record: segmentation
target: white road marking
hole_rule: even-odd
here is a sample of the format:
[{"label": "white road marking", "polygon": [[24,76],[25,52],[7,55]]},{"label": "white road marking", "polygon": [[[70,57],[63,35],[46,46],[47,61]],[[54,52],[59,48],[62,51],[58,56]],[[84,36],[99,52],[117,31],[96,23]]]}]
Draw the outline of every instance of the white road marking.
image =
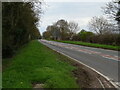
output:
[{"label": "white road marking", "polygon": [[62,54],[62,55],[66,56],[71,59],[89,68],[94,71],[98,74],[102,76],[103,77],[112,84],[115,88],[119,89],[120,85],[120,83],[116,82],[115,82],[110,78],[101,73],[95,69],[91,67],[86,64],[85,64],[78,60],[74,58],[73,58],[70,56],[61,52],[54,49],[51,49],[57,52]]},{"label": "white road marking", "polygon": [[99,78],[96,77],[103,89],[105,90],[105,88],[102,82]]},{"label": "white road marking", "polygon": [[[100,53],[102,52],[98,52],[86,49],[81,49],[77,47],[73,47],[74,45],[73,46],[68,44],[67,45],[65,44],[60,43],[58,44],[59,43],[49,41],[48,43],[53,44],[51,45],[56,45],[57,46],[71,49],[85,53],[90,54],[96,54],[101,56],[104,58],[110,59],[113,60],[118,61],[117,57],[118,59],[119,57],[118,56],[114,56],[106,55],[103,56],[104,55]],[[45,42],[47,42],[46,40]]]}]

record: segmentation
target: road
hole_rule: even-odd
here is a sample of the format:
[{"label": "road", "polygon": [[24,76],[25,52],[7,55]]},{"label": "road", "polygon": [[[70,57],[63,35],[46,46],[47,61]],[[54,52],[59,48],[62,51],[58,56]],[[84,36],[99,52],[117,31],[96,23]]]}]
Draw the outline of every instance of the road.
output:
[{"label": "road", "polygon": [[117,77],[120,77],[120,73],[119,72],[120,68],[119,63],[120,65],[120,58],[118,58],[118,51],[110,50],[103,49],[90,47],[83,46],[70,44],[62,43],[53,41],[41,40],[39,41],[48,47],[55,50],[63,53],[77,60],[78,60],[83,63],[93,68],[107,77],[111,80],[116,83],[117,81],[118,83],[120,79]]}]

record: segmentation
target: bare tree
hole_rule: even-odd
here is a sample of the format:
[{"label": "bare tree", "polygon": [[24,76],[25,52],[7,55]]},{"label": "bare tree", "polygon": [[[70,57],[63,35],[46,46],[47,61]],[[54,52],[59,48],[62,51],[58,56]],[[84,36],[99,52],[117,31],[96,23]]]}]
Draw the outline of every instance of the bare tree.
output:
[{"label": "bare tree", "polygon": [[79,31],[79,27],[78,23],[74,22],[75,21],[70,21],[68,25],[68,27],[71,33],[77,33],[75,32]]},{"label": "bare tree", "polygon": [[70,32],[70,39],[72,39],[72,38],[80,29],[78,23],[74,22],[75,21],[71,21],[68,23],[68,27]]},{"label": "bare tree", "polygon": [[117,21],[118,25],[118,32],[120,28],[120,0],[114,0],[112,1],[108,3],[107,3],[105,7],[102,7],[104,11],[104,13],[112,19]]},{"label": "bare tree", "polygon": [[109,34],[112,30],[113,25],[109,23],[108,22],[104,17],[93,17],[89,23],[89,29],[94,31],[98,34],[102,34],[101,35],[109,32]]},{"label": "bare tree", "polygon": [[105,7],[102,7],[103,10],[105,14],[109,15],[110,17],[111,19],[111,17],[116,18],[116,15],[119,9],[118,4],[117,5],[118,0],[113,0],[115,1],[109,2],[107,3]]}]

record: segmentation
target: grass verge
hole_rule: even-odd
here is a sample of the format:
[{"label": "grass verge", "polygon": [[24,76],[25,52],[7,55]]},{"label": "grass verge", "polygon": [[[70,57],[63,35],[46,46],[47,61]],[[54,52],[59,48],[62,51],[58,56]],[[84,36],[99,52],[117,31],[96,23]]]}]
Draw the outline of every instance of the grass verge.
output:
[{"label": "grass verge", "polygon": [[[18,51],[17,55],[16,55],[12,58],[11,59],[7,59],[3,60],[3,66],[8,66],[6,67],[5,67],[3,71],[2,82],[3,88],[33,88],[33,85],[36,84],[44,84],[43,88],[78,88],[78,86],[76,82],[75,77],[73,77],[72,72],[75,68],[68,63],[63,61],[64,59],[67,60],[68,58],[57,53],[48,48],[37,41],[31,41],[30,43],[25,46],[20,50]],[[11,64],[7,65],[6,64],[6,63],[9,64],[5,61],[7,61]]]},{"label": "grass verge", "polygon": [[77,41],[62,41],[56,40],[54,41],[65,43],[73,44],[86,46],[98,48],[101,48],[113,50],[119,50],[120,52],[120,46],[116,46],[108,45],[100,44],[90,43]]}]

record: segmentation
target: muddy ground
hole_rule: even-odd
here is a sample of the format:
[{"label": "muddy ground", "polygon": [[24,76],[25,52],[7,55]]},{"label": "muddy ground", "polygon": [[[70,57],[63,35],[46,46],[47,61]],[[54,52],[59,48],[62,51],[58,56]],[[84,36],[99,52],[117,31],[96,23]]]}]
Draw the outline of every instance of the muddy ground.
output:
[{"label": "muddy ground", "polygon": [[77,69],[73,71],[72,72],[75,77],[76,77],[76,81],[81,88],[115,88],[110,82],[98,74],[94,71],[77,62],[75,61],[70,61],[70,62],[73,66],[77,67]]}]

